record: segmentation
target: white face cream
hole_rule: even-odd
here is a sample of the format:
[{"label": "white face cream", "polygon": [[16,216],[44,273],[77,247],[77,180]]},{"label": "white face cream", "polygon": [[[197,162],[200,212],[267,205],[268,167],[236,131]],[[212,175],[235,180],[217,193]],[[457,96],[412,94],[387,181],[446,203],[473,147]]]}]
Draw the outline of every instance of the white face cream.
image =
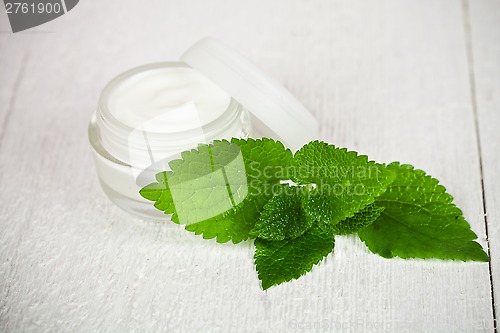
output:
[{"label": "white face cream", "polygon": [[155,174],[168,169],[168,162],[179,157],[180,152],[194,148],[200,143],[207,143],[217,139],[229,139],[233,137],[247,137],[250,130],[250,122],[246,110],[228,94],[197,71],[182,63],[153,64],[135,68],[116,77],[104,89],[101,95],[98,108],[89,126],[89,137],[93,148],[97,171],[102,188],[111,200],[123,209],[143,217],[165,217],[162,213],[154,208],[151,203],[140,196],[139,191],[142,187],[155,181]]},{"label": "white face cream", "polygon": [[[197,71],[188,67],[160,67],[134,74],[126,79],[110,93],[107,104],[112,115],[128,126],[135,128],[154,119],[149,126],[149,130],[155,132],[165,132],[172,133],[181,132],[197,128],[201,125],[210,123],[220,117],[227,109],[231,99],[229,95]],[[194,110],[194,112],[182,112],[186,110]]]}]

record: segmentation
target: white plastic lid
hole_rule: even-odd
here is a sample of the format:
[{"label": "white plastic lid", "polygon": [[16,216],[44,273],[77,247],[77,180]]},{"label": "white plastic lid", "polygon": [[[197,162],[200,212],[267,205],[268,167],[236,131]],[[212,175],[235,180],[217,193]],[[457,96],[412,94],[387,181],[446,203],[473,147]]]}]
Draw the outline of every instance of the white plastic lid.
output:
[{"label": "white plastic lid", "polygon": [[251,113],[254,124],[274,133],[281,140],[292,149],[297,149],[309,141],[316,139],[318,132],[318,124],[316,120],[302,104],[286,89],[241,55],[213,38],[204,38],[196,43],[180,57],[183,61],[203,74],[227,92]]}]

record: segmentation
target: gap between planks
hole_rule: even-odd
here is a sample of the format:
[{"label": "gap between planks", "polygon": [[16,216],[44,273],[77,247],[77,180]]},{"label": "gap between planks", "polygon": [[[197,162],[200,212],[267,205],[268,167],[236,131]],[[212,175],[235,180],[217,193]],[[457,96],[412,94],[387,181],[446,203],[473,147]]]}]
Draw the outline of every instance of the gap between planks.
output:
[{"label": "gap between planks", "polygon": [[492,307],[493,325],[494,332],[498,332],[496,322],[497,322],[495,306],[495,297],[492,270],[490,243],[488,229],[488,222],[486,206],[486,201],[484,180],[483,165],[482,151],[479,130],[479,118],[477,106],[476,84],[474,70],[474,57],[472,47],[472,38],[469,0],[461,0],[462,4],[463,22],[467,63],[468,68],[469,84],[473,113],[476,144],[478,152],[482,202],[483,216],[485,228],[487,251],[489,259],[488,264]]}]

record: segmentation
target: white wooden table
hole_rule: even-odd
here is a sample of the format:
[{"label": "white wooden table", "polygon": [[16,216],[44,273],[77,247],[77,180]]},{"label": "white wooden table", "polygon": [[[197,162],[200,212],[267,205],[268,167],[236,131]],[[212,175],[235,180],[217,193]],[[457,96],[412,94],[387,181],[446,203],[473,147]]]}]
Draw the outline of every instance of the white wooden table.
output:
[{"label": "white wooden table", "polygon": [[[81,1],[72,11],[53,21],[23,33],[11,34],[5,13],[0,13],[0,332],[156,332],[161,331],[226,332],[341,331],[364,332],[493,332],[495,311],[500,314],[500,75],[500,1],[496,0],[266,1]],[[120,72],[141,64],[176,59],[189,45],[208,34],[219,38],[242,52],[291,90],[314,114],[321,123],[320,139],[367,154],[376,161],[411,163],[443,181],[486,249],[489,243],[491,263],[467,263],[430,260],[387,260],[372,254],[354,237],[337,237],[335,253],[302,279],[262,292],[253,265],[251,243],[236,246],[205,241],[172,224],[143,221],[126,214],[111,204],[99,188],[87,139],[87,125],[104,83]]]}]

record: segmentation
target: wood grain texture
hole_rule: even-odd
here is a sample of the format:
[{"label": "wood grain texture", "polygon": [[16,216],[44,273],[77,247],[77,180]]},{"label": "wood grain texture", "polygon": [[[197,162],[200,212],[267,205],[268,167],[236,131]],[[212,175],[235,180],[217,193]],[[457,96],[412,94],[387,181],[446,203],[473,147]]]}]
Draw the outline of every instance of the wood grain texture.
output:
[{"label": "wood grain texture", "polygon": [[[0,332],[169,331],[259,331],[446,332],[492,331],[493,324],[489,264],[412,260],[387,260],[372,254],[354,237],[337,237],[335,253],[302,279],[261,292],[253,265],[251,243],[235,246],[204,241],[171,224],[137,220],[111,205],[98,186],[87,138],[87,125],[103,85],[116,74],[140,64],[175,59],[193,42],[206,35],[215,36],[241,51],[292,91],[319,118],[322,139],[360,151],[381,162],[399,161],[411,163],[440,179],[454,196],[482,245],[486,245],[479,157],[476,140],[462,5],[459,0],[311,1],[160,1],[126,2],[116,0],[103,2],[82,1],[71,12],[34,30],[40,33],[0,34],[2,82],[0,115],[10,114],[0,147]],[[493,171],[499,156],[484,159],[485,182],[491,179],[491,201],[499,192]],[[478,108],[487,127],[499,104],[481,106],[478,91]],[[485,74],[476,89],[498,89],[498,83]],[[6,109],[17,79],[17,94],[11,107]],[[482,153],[495,155],[493,142]],[[494,2],[481,1],[485,12]],[[498,224],[498,215],[492,215],[488,222]]]},{"label": "wood grain texture", "polygon": [[500,167],[500,45],[500,1],[480,0],[478,1],[470,1],[469,5],[470,25],[470,33],[473,67],[474,90],[476,97],[476,104],[478,119],[478,128],[480,136],[480,145],[482,153],[482,167],[485,196],[486,220],[488,224],[488,233],[491,258],[491,271],[493,284],[494,296],[496,302],[497,328],[500,309],[498,301],[500,300],[500,181],[498,174]]}]

